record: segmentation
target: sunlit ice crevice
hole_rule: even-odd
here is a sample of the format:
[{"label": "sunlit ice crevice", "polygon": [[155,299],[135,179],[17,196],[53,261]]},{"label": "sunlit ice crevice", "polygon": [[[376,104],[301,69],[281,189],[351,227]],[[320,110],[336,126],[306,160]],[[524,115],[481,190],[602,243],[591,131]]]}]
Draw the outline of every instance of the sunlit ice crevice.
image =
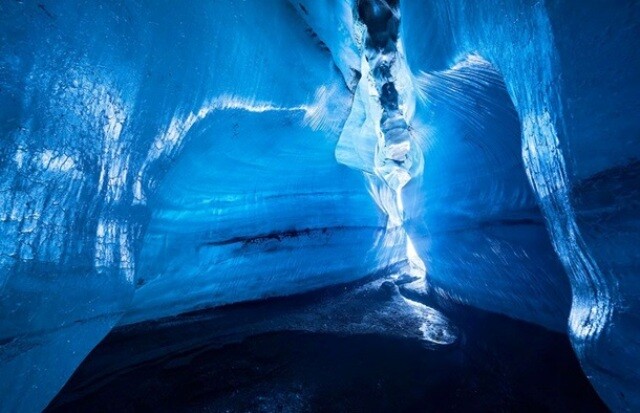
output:
[{"label": "sunlit ice crevice", "polygon": [[421,175],[423,168],[423,155],[410,126],[415,107],[415,96],[411,74],[404,58],[402,41],[399,37],[400,17],[397,1],[375,0],[356,1],[353,33],[361,49],[360,68],[361,77],[355,90],[354,102],[336,149],[336,157],[339,162],[363,171],[368,180],[371,196],[388,217],[387,232],[402,231],[403,252],[406,256],[407,266],[404,274],[424,282],[426,267],[416,252],[411,241],[402,228],[404,217],[402,190],[409,181]]}]

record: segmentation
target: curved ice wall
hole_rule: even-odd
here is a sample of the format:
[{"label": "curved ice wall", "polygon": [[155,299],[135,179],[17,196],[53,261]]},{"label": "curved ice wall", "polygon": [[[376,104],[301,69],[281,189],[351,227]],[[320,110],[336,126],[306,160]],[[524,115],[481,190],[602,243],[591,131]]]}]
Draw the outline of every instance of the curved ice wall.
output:
[{"label": "curved ice wall", "polygon": [[[545,219],[550,238],[571,282],[572,302],[569,323],[570,338],[588,376],[609,407],[619,411],[636,411],[640,405],[638,362],[639,307],[638,256],[638,163],[640,130],[638,88],[640,84],[640,53],[635,45],[640,34],[640,5],[633,1],[608,2],[516,1],[442,1],[425,2],[404,1],[401,5],[403,19],[402,32],[410,68],[425,87],[427,106],[437,106],[425,120],[425,128],[441,131],[458,113],[438,115],[441,76],[464,70],[471,65],[492,65],[501,75],[514,108],[510,109],[506,97],[497,98],[501,111],[514,109],[520,124],[522,156],[525,169]],[[457,256],[462,251],[467,258],[480,251],[467,249],[469,239],[480,226],[478,216],[488,217],[505,208],[491,219],[482,237],[491,239],[487,252],[478,259],[518,261],[513,275],[497,272],[493,275],[514,280],[526,273],[525,287],[514,284],[505,291],[527,289],[538,297],[533,301],[521,295],[517,302],[538,304],[512,309],[530,319],[546,314],[561,314],[563,300],[561,276],[549,255],[539,228],[539,216],[521,184],[516,168],[506,173],[515,157],[508,154],[515,148],[505,139],[508,128],[514,138],[513,116],[477,114],[496,110],[478,98],[464,105],[466,121],[481,119],[484,123],[483,139],[457,120],[454,128],[463,133],[451,138],[473,148],[425,150],[425,191],[416,190],[426,203],[416,205],[416,214],[408,225],[410,236],[419,238],[430,225],[453,242],[443,246],[434,234],[419,249],[435,267],[461,266]],[[461,230],[459,218],[450,209],[432,223],[429,216],[440,215],[438,203],[448,199],[460,208],[462,219],[475,224],[472,229],[453,236],[451,230]],[[427,182],[430,155],[454,173]],[[457,178],[470,183],[469,187],[457,186],[463,198],[439,197],[449,189],[438,189],[439,183],[455,182]],[[476,211],[477,201],[460,203],[471,193],[484,191],[490,203]],[[481,262],[465,271],[469,278],[484,270]],[[503,225],[511,226],[512,242],[505,242]],[[463,162],[476,168],[472,178],[464,166],[449,164]],[[468,90],[465,81],[457,84],[455,92]],[[442,156],[442,151],[457,155],[455,160]],[[433,137],[437,149],[443,136]],[[433,279],[444,275],[434,270]],[[484,80],[476,74],[474,84]],[[505,126],[495,131],[498,121]]]},{"label": "curved ice wall", "polygon": [[360,174],[335,162],[333,151],[353,98],[329,52],[288,3],[234,1],[180,4],[173,2],[44,2],[1,2],[0,7],[0,177],[0,252],[2,300],[0,304],[0,402],[3,411],[38,411],[45,406],[85,356],[116,323],[139,321],[232,302],[289,294],[364,277],[405,258],[384,241],[386,219],[372,201]]},{"label": "curved ice wall", "polygon": [[491,64],[478,55],[467,55],[447,69],[417,74],[416,83],[422,96],[417,108],[414,128],[424,141],[425,168],[422,179],[409,185],[405,193],[407,213],[406,227],[419,253],[425,257],[430,276],[430,284],[444,295],[476,306],[541,324],[557,330],[565,330],[570,294],[568,283],[548,237],[544,219],[528,181],[521,153],[520,127],[517,114],[500,74]]}]

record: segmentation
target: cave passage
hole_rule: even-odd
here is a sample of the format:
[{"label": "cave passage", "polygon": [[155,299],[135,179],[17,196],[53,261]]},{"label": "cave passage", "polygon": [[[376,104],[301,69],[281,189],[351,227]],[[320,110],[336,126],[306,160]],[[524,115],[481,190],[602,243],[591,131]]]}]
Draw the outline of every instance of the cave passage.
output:
[{"label": "cave passage", "polygon": [[230,0],[177,4],[170,0],[42,0],[0,2],[0,413],[78,410],[143,411],[340,411],[439,410],[640,411],[640,282],[640,176],[639,170],[640,2],[513,0]]}]

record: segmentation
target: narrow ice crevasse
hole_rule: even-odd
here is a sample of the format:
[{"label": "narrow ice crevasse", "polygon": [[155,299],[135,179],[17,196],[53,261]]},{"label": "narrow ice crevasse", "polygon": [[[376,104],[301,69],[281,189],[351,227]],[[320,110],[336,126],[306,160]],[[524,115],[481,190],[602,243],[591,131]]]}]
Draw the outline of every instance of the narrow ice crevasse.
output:
[{"label": "narrow ice crevasse", "polygon": [[[367,99],[365,109],[372,121],[376,138],[376,142],[373,161],[373,171],[384,183],[388,189],[379,191],[388,195],[375,197],[376,202],[389,214],[388,228],[401,227],[404,219],[404,208],[402,198],[402,190],[410,180],[421,175],[423,168],[423,157],[421,149],[412,135],[409,124],[415,108],[415,96],[408,67],[404,57],[402,41],[399,37],[400,14],[397,1],[375,0],[358,2],[358,14],[361,22],[365,25],[364,36],[364,52],[361,59],[361,73],[365,74]],[[407,234],[405,243],[410,275],[424,282],[426,271],[425,265],[416,252],[410,239]]]}]

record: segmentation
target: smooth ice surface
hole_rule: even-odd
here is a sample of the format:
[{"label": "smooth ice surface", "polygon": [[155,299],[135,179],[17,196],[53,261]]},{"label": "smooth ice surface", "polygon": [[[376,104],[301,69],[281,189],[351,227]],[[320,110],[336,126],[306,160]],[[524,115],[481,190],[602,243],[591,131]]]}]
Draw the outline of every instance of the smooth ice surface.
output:
[{"label": "smooth ice surface", "polygon": [[[293,294],[373,276],[386,276],[417,299],[428,293],[567,332],[585,371],[603,400],[615,411],[640,410],[639,284],[639,271],[640,77],[640,4],[635,1],[563,1],[379,0],[174,2],[168,1],[46,1],[0,1],[0,370],[0,407],[8,411],[39,411],[51,400],[85,356],[112,328],[227,304]],[[396,300],[403,305],[366,325],[366,332],[394,324],[393,317],[418,325],[429,312],[420,306],[420,318],[404,310],[414,302]],[[343,331],[329,305],[327,331]]]}]

